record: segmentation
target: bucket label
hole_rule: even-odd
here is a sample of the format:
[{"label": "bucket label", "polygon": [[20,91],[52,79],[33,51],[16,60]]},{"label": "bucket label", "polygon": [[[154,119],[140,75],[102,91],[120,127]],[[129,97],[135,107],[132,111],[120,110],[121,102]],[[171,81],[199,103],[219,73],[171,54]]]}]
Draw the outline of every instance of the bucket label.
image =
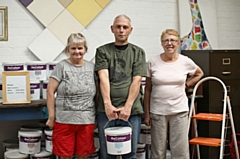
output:
[{"label": "bucket label", "polygon": [[28,65],[27,68],[27,70],[31,70],[29,71],[34,70],[46,70],[46,65]]},{"label": "bucket label", "polygon": [[18,66],[4,66],[4,71],[19,71],[24,70],[24,66],[22,65]]},{"label": "bucket label", "polygon": [[146,151],[146,149],[144,148],[137,148],[137,153],[142,153]]},{"label": "bucket label", "polygon": [[122,142],[129,141],[131,139],[131,135],[129,134],[125,135],[119,136],[113,136],[107,135],[106,138],[107,136],[107,141],[110,142]]},{"label": "bucket label", "polygon": [[20,136],[20,142],[31,143],[33,143],[40,142],[41,138],[42,137],[28,137]]},{"label": "bucket label", "polygon": [[48,135],[45,135],[46,139],[46,140],[51,141],[52,141],[52,136]]},{"label": "bucket label", "polygon": [[141,129],[141,134],[151,134],[151,129]]},{"label": "bucket label", "polygon": [[146,81],[144,80],[145,81],[141,81],[141,85],[144,86],[146,85]]},{"label": "bucket label", "polygon": [[33,89],[39,89],[40,88],[40,84],[30,84],[30,88]]},{"label": "bucket label", "polygon": [[49,85],[47,83],[43,83],[43,89],[47,89],[47,85]]},{"label": "bucket label", "polygon": [[54,68],[56,65],[57,64],[53,65],[49,65],[49,70],[54,70]]}]

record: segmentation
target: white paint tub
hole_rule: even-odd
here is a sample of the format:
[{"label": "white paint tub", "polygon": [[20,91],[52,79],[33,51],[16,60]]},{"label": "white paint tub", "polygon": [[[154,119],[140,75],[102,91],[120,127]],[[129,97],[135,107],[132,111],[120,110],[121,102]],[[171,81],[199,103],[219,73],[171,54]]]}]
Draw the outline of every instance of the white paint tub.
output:
[{"label": "white paint tub", "polygon": [[46,62],[37,61],[33,61],[31,62],[27,62],[26,64],[27,68],[27,72],[28,70],[30,74],[30,80],[38,80],[42,81],[47,79],[47,73],[46,68],[47,70],[47,66]]},{"label": "white paint tub", "polygon": [[23,154],[18,151],[20,150],[9,150],[11,151],[6,151],[4,154],[4,158],[7,159],[27,159],[28,157],[28,155],[27,154]]},{"label": "white paint tub", "polygon": [[52,159],[53,158],[53,154],[50,152],[43,150],[39,153],[35,154],[34,153],[31,157],[31,159]]},{"label": "white paint tub", "polygon": [[19,151],[20,153],[29,154],[35,154],[40,152],[41,148],[41,139],[42,131],[38,130],[20,130],[18,131],[19,143]]},{"label": "white paint tub", "polygon": [[99,159],[99,149],[96,149],[95,152],[88,156],[87,159]]},{"label": "white paint tub", "polygon": [[38,80],[34,80],[36,81],[30,81],[30,92],[31,100],[39,100],[40,98],[40,81]]},{"label": "white paint tub", "polygon": [[48,130],[43,131],[45,132],[45,141],[46,151],[52,152],[52,136],[53,130],[50,129]]},{"label": "white paint tub", "polygon": [[43,99],[47,99],[47,91],[46,93],[47,90],[48,80],[44,80],[46,81],[43,81],[42,92],[42,97]]},{"label": "white paint tub", "polygon": [[107,149],[108,154],[115,155],[121,155],[126,154],[131,152],[131,140],[132,128],[130,127],[110,127],[105,129],[105,135],[106,139]]},{"label": "white paint tub", "polygon": [[24,66],[25,68],[25,63],[13,62],[3,62],[2,64],[4,72],[5,71],[24,71],[25,70]]},{"label": "white paint tub", "polygon": [[6,151],[17,150],[19,151],[19,146],[8,146],[10,147],[6,147]]},{"label": "white paint tub", "polygon": [[151,127],[144,124],[141,124],[141,129],[140,134],[139,143],[150,144],[151,144]]},{"label": "white paint tub", "polygon": [[94,144],[95,148],[100,149],[100,146],[99,135],[97,127],[94,131]]},{"label": "white paint tub", "polygon": [[145,159],[146,157],[146,145],[144,144],[138,144],[137,147],[137,159]]}]

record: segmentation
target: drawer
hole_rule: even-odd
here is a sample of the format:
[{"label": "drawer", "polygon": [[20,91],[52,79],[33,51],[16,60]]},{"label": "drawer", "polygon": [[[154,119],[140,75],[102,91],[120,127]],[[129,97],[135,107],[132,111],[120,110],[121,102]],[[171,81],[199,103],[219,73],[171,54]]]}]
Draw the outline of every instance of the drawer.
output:
[{"label": "drawer", "polygon": [[235,128],[235,132],[238,133],[240,133],[240,105],[238,106],[233,106],[232,109],[233,116]]},{"label": "drawer", "polygon": [[216,53],[210,53],[210,75],[215,76],[221,79],[240,79],[240,68],[239,70],[240,62],[239,64],[240,54],[238,53],[231,52],[229,53],[222,53],[218,52]]},{"label": "drawer", "polygon": [[[209,104],[210,108],[215,107],[222,107],[223,105],[223,97],[224,93],[222,85],[219,82],[215,81],[209,81],[209,88],[208,86],[209,92]],[[233,106],[240,105],[240,97],[239,99],[240,93],[240,80],[225,80],[223,81],[225,84],[227,89],[227,93],[230,99],[230,103],[232,107]],[[205,88],[206,90],[206,87]]]}]

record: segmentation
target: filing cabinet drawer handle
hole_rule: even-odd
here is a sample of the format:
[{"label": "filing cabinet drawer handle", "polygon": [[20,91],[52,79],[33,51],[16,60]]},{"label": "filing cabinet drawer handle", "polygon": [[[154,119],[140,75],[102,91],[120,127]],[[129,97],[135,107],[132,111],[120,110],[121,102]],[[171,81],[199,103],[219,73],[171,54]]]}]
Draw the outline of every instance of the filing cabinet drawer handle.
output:
[{"label": "filing cabinet drawer handle", "polygon": [[222,64],[225,65],[230,65],[231,63],[231,59],[229,58],[223,58],[222,60]]},{"label": "filing cabinet drawer handle", "polygon": [[231,91],[231,87],[230,86],[226,86],[227,92],[230,92]]},{"label": "filing cabinet drawer handle", "polygon": [[221,73],[224,75],[228,75],[232,73],[230,71],[226,71]]}]

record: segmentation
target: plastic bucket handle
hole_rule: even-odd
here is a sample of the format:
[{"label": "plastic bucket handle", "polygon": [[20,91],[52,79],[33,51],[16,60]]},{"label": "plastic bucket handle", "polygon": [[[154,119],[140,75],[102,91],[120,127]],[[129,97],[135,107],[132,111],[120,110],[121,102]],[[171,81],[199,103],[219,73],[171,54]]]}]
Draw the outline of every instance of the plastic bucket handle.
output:
[{"label": "plastic bucket handle", "polygon": [[[110,121],[107,122],[103,128],[105,129],[106,127],[109,124]],[[126,122],[129,124],[129,126],[132,128],[132,126],[131,123],[129,121],[125,121]],[[121,120],[121,119],[118,119],[118,120]],[[116,119],[115,119],[116,120]],[[124,120],[123,120],[124,121]]]}]

